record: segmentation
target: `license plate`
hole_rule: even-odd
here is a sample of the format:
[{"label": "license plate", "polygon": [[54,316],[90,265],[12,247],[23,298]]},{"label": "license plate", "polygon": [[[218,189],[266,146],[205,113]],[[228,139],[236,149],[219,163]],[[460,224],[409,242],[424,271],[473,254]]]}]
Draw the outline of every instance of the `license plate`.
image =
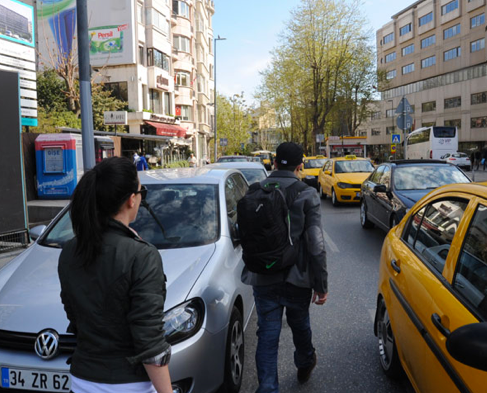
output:
[{"label": "license plate", "polygon": [[356,196],[358,199],[361,195],[361,192],[356,192]]},{"label": "license plate", "polygon": [[1,367],[1,387],[6,388],[19,389],[37,391],[50,391],[69,392],[71,384],[69,373],[43,371],[39,370],[34,370],[20,369]]}]

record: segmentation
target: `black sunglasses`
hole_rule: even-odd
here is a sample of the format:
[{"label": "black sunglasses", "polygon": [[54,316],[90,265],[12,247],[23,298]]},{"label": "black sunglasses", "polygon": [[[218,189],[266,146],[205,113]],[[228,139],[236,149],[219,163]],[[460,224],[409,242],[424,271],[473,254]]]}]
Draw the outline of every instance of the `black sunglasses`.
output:
[{"label": "black sunglasses", "polygon": [[145,200],[147,196],[148,189],[144,186],[145,185],[141,186],[141,189],[133,193],[136,194],[140,193],[141,195],[141,200]]}]

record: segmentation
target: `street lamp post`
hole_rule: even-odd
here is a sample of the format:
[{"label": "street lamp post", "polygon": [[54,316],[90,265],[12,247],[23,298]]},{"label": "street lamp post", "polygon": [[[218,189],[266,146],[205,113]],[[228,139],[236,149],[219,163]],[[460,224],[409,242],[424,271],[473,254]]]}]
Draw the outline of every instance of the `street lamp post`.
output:
[{"label": "street lamp post", "polygon": [[[386,101],[391,103],[391,116],[392,122],[391,133],[394,133],[394,118],[393,101],[391,98],[390,100]],[[394,154],[394,158],[398,159],[397,158],[397,149]]]},{"label": "street lamp post", "polygon": [[217,78],[217,67],[216,69],[217,61],[217,54],[216,50],[217,46],[217,41],[222,40],[226,40],[226,38],[221,38],[218,34],[218,37],[214,38],[214,162],[218,161],[217,160]]}]

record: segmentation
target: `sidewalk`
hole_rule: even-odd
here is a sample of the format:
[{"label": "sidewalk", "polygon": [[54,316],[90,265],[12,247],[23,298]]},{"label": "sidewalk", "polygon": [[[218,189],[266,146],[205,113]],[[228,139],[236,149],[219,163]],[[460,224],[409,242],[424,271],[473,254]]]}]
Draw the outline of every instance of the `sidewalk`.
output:
[{"label": "sidewalk", "polygon": [[484,172],[481,168],[478,170],[476,170],[472,172],[471,171],[467,171],[466,173],[473,181],[478,182],[486,182],[487,180],[487,170],[485,171]]}]

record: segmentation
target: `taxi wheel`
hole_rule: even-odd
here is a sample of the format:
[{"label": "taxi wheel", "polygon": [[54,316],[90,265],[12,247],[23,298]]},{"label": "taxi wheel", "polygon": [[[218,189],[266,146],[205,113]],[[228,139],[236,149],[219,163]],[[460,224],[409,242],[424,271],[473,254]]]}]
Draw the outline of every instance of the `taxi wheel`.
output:
[{"label": "taxi wheel", "polygon": [[335,207],[340,205],[340,203],[337,198],[334,188],[332,188],[332,194],[331,199],[332,197],[332,203],[334,207],[335,205]]},{"label": "taxi wheel", "polygon": [[403,371],[398,355],[397,351],[388,312],[383,299],[381,299],[378,308],[376,319],[376,330],[379,341],[379,353],[380,361],[383,371],[388,377],[396,379],[402,377]]},{"label": "taxi wheel", "polygon": [[242,315],[237,307],[234,306],[232,312],[228,329],[227,337],[225,367],[224,378],[224,382],[218,392],[235,393],[239,392],[241,386],[243,373],[244,361],[244,354],[245,350],[244,343],[243,320]]},{"label": "taxi wheel", "polygon": [[326,195],[327,196],[324,192],[322,188],[321,184],[319,184],[319,194],[322,199],[326,199]]},{"label": "taxi wheel", "polygon": [[368,219],[367,214],[367,208],[364,200],[362,199],[360,207],[360,220],[362,227],[366,229],[373,228],[374,226],[374,224]]}]

